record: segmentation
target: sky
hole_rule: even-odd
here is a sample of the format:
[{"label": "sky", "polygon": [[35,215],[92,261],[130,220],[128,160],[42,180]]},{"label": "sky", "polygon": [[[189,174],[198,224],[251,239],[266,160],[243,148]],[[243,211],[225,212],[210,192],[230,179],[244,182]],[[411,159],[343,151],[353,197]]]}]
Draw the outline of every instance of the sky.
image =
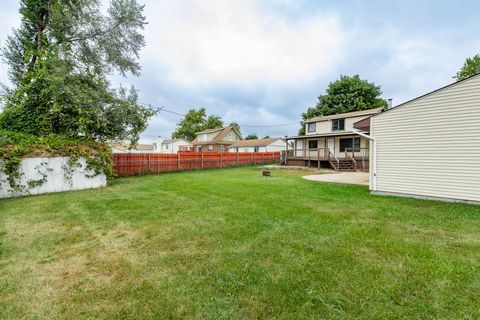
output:
[{"label": "sky", "polygon": [[[226,123],[235,122],[240,123],[243,136],[254,132],[259,136],[274,136],[295,135],[298,131],[302,112],[316,104],[318,96],[324,93],[328,84],[343,75],[355,75],[381,86],[383,99],[392,98],[394,106],[452,82],[453,77],[467,58],[480,52],[480,0],[460,0],[456,1],[436,0],[370,1],[269,0],[138,0],[146,6],[144,10],[148,23],[144,31],[146,44],[141,53],[142,73],[139,77],[112,75],[112,85],[135,86],[139,93],[139,101],[184,114],[191,108],[205,107],[208,114],[219,115]],[[150,121],[148,129],[142,134],[141,141],[146,143],[154,141],[158,136],[169,138],[181,116],[164,112]],[[0,41],[2,46],[11,29],[19,26],[19,1],[0,0]],[[8,82],[6,65],[0,65],[0,82]]]}]

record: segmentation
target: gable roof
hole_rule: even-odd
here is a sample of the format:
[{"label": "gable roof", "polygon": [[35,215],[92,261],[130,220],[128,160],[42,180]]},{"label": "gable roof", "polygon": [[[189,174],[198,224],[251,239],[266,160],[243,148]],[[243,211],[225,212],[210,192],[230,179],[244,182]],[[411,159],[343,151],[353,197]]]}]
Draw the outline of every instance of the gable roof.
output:
[{"label": "gable roof", "polygon": [[[228,126],[223,128],[209,129],[196,133],[197,137],[192,141],[192,144],[200,145],[203,144],[231,144],[237,141],[233,141],[223,140],[228,133],[232,131],[234,131],[241,139],[241,134],[235,126]],[[213,137],[213,139],[205,141],[199,141],[198,137],[199,137],[200,134],[212,133],[216,132],[218,131],[217,135]]]},{"label": "gable roof", "polygon": [[269,145],[278,140],[284,140],[281,138],[262,138],[264,139],[259,139],[245,140],[239,141],[228,147],[230,148],[251,147],[260,147]]},{"label": "gable roof", "polygon": [[348,118],[352,117],[365,116],[378,114],[384,111],[384,107],[378,107],[380,108],[376,108],[370,109],[357,111],[332,115],[315,117],[311,119],[306,120],[305,123],[324,121],[333,119]]},{"label": "gable roof", "polygon": [[225,128],[214,128],[212,129],[207,129],[203,131],[199,132],[194,133],[197,135],[206,133],[210,133],[223,130]]}]

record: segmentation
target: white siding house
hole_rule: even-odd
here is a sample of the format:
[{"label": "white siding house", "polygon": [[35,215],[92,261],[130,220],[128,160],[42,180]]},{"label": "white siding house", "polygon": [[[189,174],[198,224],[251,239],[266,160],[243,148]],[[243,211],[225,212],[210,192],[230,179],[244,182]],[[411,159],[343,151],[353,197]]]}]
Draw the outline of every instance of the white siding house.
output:
[{"label": "white siding house", "polygon": [[243,140],[229,146],[228,151],[233,152],[279,152],[284,151],[286,147],[286,143],[284,139],[280,138],[264,138],[262,139]]},{"label": "white siding house", "polygon": [[154,143],[155,151],[155,152],[162,153],[176,153],[180,150],[181,151],[185,151],[189,150],[192,146],[192,145],[189,141],[182,139],[169,139],[165,140],[161,139],[159,139]]},{"label": "white siding house", "polygon": [[[336,170],[368,170],[369,152],[370,144],[367,138],[353,131],[355,124],[360,123],[368,119],[372,116],[383,112],[385,108],[372,108],[374,109],[363,110],[333,115],[316,117],[305,121],[305,135],[287,137],[288,149],[286,152],[286,164],[289,165],[332,168]],[[368,133],[368,129],[362,129],[362,133]]]},{"label": "white siding house", "polygon": [[376,150],[371,150],[370,177],[370,188],[373,193],[405,195],[429,198],[438,198],[447,200],[480,202],[480,75],[476,75],[407,102],[371,118],[370,133],[375,140]]}]

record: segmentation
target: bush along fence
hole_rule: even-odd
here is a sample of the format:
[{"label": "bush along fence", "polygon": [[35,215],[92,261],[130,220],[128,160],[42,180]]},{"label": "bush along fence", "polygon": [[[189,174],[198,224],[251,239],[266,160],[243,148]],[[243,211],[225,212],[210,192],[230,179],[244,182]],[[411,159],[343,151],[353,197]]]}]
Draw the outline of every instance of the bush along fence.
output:
[{"label": "bush along fence", "polygon": [[121,153],[113,154],[114,170],[119,176],[123,176],[142,175],[155,173],[180,171],[189,170],[197,170],[261,164],[266,163],[275,163],[280,161],[280,152],[253,152],[249,153],[217,152],[180,152],[176,154],[143,153],[145,154],[129,153]]}]

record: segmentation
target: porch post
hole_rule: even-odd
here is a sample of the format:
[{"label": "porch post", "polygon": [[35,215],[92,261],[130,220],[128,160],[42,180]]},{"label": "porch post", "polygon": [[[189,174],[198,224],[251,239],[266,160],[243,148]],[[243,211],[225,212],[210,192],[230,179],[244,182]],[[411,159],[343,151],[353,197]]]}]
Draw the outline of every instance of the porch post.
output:
[{"label": "porch post", "polygon": [[317,161],[318,169],[320,169],[320,147],[319,149],[317,144]]},{"label": "porch post", "polygon": [[304,139],[303,140],[303,157],[307,156],[306,155],[306,141],[308,140]]},{"label": "porch post", "polygon": [[285,157],[284,162],[285,160],[285,165],[287,165],[288,155],[288,140],[287,136],[285,136],[286,148],[285,153]]}]

